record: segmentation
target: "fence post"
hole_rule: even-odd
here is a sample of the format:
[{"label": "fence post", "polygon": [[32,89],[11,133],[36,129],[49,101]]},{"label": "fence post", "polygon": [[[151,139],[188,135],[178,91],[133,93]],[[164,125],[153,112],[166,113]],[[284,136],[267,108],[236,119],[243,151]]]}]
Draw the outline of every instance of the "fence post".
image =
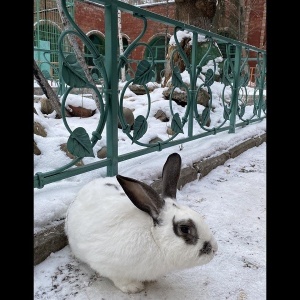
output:
[{"label": "fence post", "polygon": [[118,61],[117,54],[118,45],[117,42],[118,33],[117,26],[117,0],[111,0],[109,1],[105,1],[105,68],[107,73],[108,81],[107,89],[104,90],[105,101],[108,111],[106,127],[107,141],[107,159],[111,160],[107,168],[107,176],[113,176],[117,174],[118,170],[118,67],[116,62]]},{"label": "fence post", "polygon": [[260,119],[263,103],[263,93],[265,86],[265,78],[266,72],[265,74],[266,66],[266,54],[261,54],[262,56],[262,61],[260,65],[258,66],[259,68],[259,78],[258,82],[259,86],[259,94],[258,111],[258,116]]},{"label": "fence post", "polygon": [[233,87],[231,99],[230,114],[230,118],[229,133],[235,133],[236,116],[237,112],[238,104],[239,86],[240,82],[240,71],[241,51],[241,46],[237,45],[236,44],[235,51],[234,69],[233,72]]},{"label": "fence post", "polygon": [[192,56],[190,68],[191,73],[190,74],[190,79],[191,77],[190,84],[190,88],[189,92],[190,98],[191,103],[189,112],[188,127],[188,135],[189,137],[193,136],[193,129],[194,111],[196,108],[197,104],[196,93],[197,85],[196,87],[197,79],[196,69],[197,63],[196,59],[197,57],[198,38],[198,34],[197,32],[193,32],[192,49]]}]

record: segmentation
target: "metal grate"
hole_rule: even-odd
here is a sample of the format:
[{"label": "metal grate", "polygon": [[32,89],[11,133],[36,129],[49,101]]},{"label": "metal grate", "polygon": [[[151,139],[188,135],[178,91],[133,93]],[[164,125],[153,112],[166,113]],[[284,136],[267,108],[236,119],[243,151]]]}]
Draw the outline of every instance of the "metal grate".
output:
[{"label": "metal grate", "polygon": [[[56,0],[34,0],[34,58],[41,69],[48,72],[54,78],[58,78],[58,40],[61,33],[64,29],[57,6]],[[67,1],[67,7],[69,12],[72,17],[74,16],[74,0],[69,0],[71,1]],[[71,51],[71,49],[67,44],[63,47],[67,51]]]}]

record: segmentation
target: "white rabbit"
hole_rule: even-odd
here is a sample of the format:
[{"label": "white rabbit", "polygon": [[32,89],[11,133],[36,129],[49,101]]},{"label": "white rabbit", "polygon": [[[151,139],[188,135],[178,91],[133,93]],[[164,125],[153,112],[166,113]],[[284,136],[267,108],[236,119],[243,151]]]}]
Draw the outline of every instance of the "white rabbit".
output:
[{"label": "white rabbit", "polygon": [[181,158],[179,154],[173,153],[168,158],[163,168],[162,177],[162,193],[161,197],[152,187],[137,180],[119,175],[113,177],[99,178],[92,181],[82,188],[68,210],[65,228],[71,250],[76,257],[87,264],[101,275],[112,280],[116,287],[126,293],[135,293],[143,291],[145,281],[152,281],[169,272],[206,264],[212,260],[218,247],[216,241],[207,225],[198,212],[176,202],[177,183],[179,178],[181,167]]}]

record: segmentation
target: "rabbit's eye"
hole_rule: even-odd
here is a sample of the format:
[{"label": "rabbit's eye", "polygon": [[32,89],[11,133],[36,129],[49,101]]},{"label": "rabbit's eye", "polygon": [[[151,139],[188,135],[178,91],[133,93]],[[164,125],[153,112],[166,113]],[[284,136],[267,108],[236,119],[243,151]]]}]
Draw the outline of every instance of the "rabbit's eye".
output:
[{"label": "rabbit's eye", "polygon": [[180,225],[179,227],[182,233],[187,234],[190,232],[189,226],[185,225]]},{"label": "rabbit's eye", "polygon": [[178,237],[183,239],[187,244],[191,244],[194,245],[197,243],[198,239],[198,234],[196,226],[194,222],[190,219],[177,221],[176,223],[175,219],[175,215],[173,218],[173,230],[174,232]]}]

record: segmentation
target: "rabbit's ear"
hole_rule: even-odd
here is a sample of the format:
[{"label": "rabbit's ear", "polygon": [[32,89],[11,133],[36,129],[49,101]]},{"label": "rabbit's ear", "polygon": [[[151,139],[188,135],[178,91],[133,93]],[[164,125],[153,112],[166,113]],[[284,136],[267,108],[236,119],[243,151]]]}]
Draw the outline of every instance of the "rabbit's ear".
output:
[{"label": "rabbit's ear", "polygon": [[144,183],[137,180],[119,175],[115,176],[126,194],[135,206],[141,210],[149,214],[153,219],[157,223],[158,216],[165,202],[153,188]]},{"label": "rabbit's ear", "polygon": [[162,194],[163,198],[169,197],[175,200],[176,198],[177,188],[177,184],[179,179],[181,168],[181,157],[178,153],[174,153],[170,155],[169,156],[164,165],[162,173]]}]

